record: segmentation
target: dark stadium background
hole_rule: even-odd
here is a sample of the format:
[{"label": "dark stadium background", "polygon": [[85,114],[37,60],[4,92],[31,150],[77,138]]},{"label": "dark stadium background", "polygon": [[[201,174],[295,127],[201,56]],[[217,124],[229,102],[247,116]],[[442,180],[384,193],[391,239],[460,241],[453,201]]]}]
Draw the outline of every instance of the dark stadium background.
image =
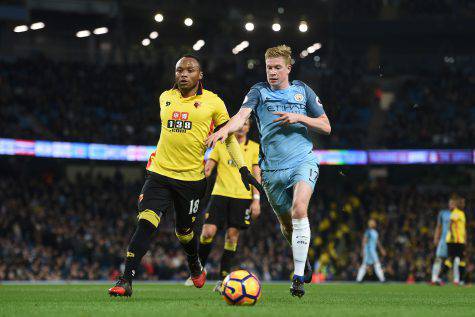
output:
[{"label": "dark stadium background", "polygon": [[[231,114],[237,111],[245,94],[254,83],[265,80],[263,55],[266,48],[284,43],[292,47],[294,58],[292,78],[302,80],[314,88],[322,101],[332,124],[332,136],[326,137],[314,136],[317,149],[472,149],[472,162],[463,164],[421,165],[323,166],[310,209],[313,240],[310,255],[329,280],[353,280],[360,262],[361,237],[369,216],[377,219],[381,240],[388,253],[382,260],[388,279],[402,281],[428,281],[435,250],[432,242],[437,212],[444,208],[451,193],[457,193],[467,198],[468,240],[468,275],[472,278],[475,266],[473,201],[475,190],[473,151],[475,145],[475,3],[471,1],[432,0],[422,1],[399,0],[243,1],[170,1],[96,0],[74,1],[41,0],[0,1],[0,138],[116,144],[155,145],[160,136],[157,98],[162,91],[173,86],[173,67],[180,54],[193,52],[203,60],[206,88],[219,93]],[[145,162],[127,162],[44,158],[4,154],[0,159],[0,280],[105,280],[114,278],[120,271],[126,245],[134,229],[136,202],[143,180]],[[291,254],[268,205],[264,203],[261,217],[243,236],[239,246],[239,265],[256,272],[262,280],[287,280],[291,272]],[[184,280],[187,276],[185,259],[174,234],[171,215],[167,215],[149,255],[145,257],[139,278],[149,280]],[[220,247],[212,254],[208,272],[216,279]],[[108,33],[79,38],[76,32],[108,27]],[[301,53],[316,42],[322,47],[302,58]],[[250,45],[237,54],[231,52],[243,40]],[[206,43],[195,53],[192,47],[200,38]],[[298,25],[305,20],[309,31],[300,33]],[[283,29],[275,33],[270,26],[278,21]],[[43,21],[44,27],[32,31],[31,24]],[[254,32],[245,31],[244,24],[254,22]],[[186,17],[193,18],[193,25],[187,28],[183,22]],[[27,32],[13,32],[20,25],[29,26]],[[157,13],[163,14],[164,20],[158,24],[154,18]],[[157,39],[148,38],[153,31],[159,32]],[[256,140],[255,128],[250,135]]]}]

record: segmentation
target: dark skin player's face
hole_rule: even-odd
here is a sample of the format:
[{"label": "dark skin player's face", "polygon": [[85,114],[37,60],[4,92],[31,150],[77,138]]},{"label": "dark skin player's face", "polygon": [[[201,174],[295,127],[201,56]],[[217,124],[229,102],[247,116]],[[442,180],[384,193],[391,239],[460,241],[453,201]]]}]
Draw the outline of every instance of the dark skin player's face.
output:
[{"label": "dark skin player's face", "polygon": [[201,80],[203,76],[200,67],[198,63],[194,58],[184,57],[179,60],[176,65],[175,74],[175,82],[178,88],[182,93],[183,95],[197,89],[199,80]]}]

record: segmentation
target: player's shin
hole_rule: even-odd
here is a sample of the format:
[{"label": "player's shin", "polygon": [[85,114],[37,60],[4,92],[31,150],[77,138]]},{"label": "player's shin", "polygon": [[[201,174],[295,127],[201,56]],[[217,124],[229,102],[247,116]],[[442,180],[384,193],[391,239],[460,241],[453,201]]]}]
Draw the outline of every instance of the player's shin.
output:
[{"label": "player's shin", "polygon": [[198,259],[198,239],[194,232],[192,228],[189,228],[179,229],[177,227],[175,233],[179,240],[182,247],[186,254],[189,263],[196,262]]},{"label": "player's shin", "polygon": [[158,226],[159,221],[159,217],[157,216],[157,221],[152,222],[139,216],[139,219],[136,230],[132,238],[128,247],[125,263],[124,278],[130,282],[132,281],[136,274],[137,268],[140,264],[142,258],[149,249],[151,239]]},{"label": "player's shin", "polygon": [[362,264],[359,269],[357,275],[357,282],[362,282],[363,279],[366,273],[367,268],[365,264]]},{"label": "player's shin", "polygon": [[223,279],[230,273],[230,270],[236,253],[237,247],[237,242],[228,242],[228,240],[225,244],[220,266],[220,278]]},{"label": "player's shin", "polygon": [[209,238],[202,236],[200,237],[199,252],[199,258],[202,265],[205,266],[206,263],[213,246],[213,237]]},{"label": "player's shin", "polygon": [[294,275],[303,278],[308,252],[311,234],[310,229],[309,222],[307,217],[303,218],[297,219],[292,219],[293,230],[292,235],[292,248],[294,263]]},{"label": "player's shin", "polygon": [[453,263],[453,280],[455,284],[458,284],[460,281],[460,257],[455,257]]},{"label": "player's shin", "polygon": [[460,283],[465,283],[466,267],[466,262],[462,260],[461,260],[459,265],[460,279]]},{"label": "player's shin", "polygon": [[433,283],[437,282],[441,268],[442,264],[442,259],[438,257],[434,262],[432,269],[432,275],[431,282]]},{"label": "player's shin", "polygon": [[383,271],[380,262],[378,262],[374,264],[374,266],[375,272],[377,276],[380,281],[381,282],[385,282],[384,272]]}]

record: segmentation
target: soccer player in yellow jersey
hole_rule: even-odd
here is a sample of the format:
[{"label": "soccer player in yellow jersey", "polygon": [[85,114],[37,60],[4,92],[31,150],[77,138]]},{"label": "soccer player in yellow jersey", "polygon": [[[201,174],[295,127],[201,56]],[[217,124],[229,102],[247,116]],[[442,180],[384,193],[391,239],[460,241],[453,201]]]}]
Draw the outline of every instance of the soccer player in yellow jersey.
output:
[{"label": "soccer player in yellow jersey", "polygon": [[451,197],[449,204],[450,212],[450,222],[449,229],[446,236],[446,240],[448,249],[448,257],[444,264],[443,273],[445,274],[453,265],[453,276],[454,284],[458,285],[460,284],[464,284],[465,270],[466,265],[465,258],[466,230],[466,219],[464,211],[465,199],[455,195]]},{"label": "soccer player in yellow jersey", "polygon": [[[199,254],[201,263],[205,264],[212,248],[212,242],[218,229],[225,228],[226,230],[224,249],[220,265],[220,279],[222,280],[229,274],[236,251],[239,237],[239,230],[244,230],[248,228],[251,222],[251,218],[256,219],[260,213],[260,198],[259,191],[255,188],[251,190],[247,190],[240,181],[240,175],[233,160],[230,157],[224,145],[219,143],[212,151],[205,165],[205,173],[208,178],[217,164],[217,176],[210,200],[200,240]],[[245,162],[247,166],[252,166],[253,173],[256,179],[260,180],[259,156],[259,144],[252,141],[247,138],[250,126],[250,120],[247,120],[243,127],[235,133],[237,140],[240,145]],[[221,281],[218,281],[215,291],[220,291],[221,287]]]},{"label": "soccer player in yellow jersey", "polygon": [[[156,232],[162,216],[167,210],[175,210],[175,232],[187,256],[191,278],[195,287],[201,288],[206,280],[206,274],[199,260],[198,251],[198,237],[194,234],[193,226],[199,207],[200,200],[205,193],[206,185],[204,170],[204,155],[206,148],[205,141],[213,126],[218,128],[229,120],[228,112],[222,100],[215,94],[202,88],[201,82],[203,75],[199,61],[196,57],[189,55],[183,57],[177,62],[175,70],[175,85],[173,89],[163,92],[159,99],[161,123],[161,133],[157,148],[148,161],[146,179],[138,199],[138,224],[127,250],[124,273],[115,286],[109,289],[109,294],[115,296],[132,296],[132,280],[144,254],[148,251],[151,239]],[[259,188],[259,184],[246,167],[236,139],[234,135],[226,139],[226,147],[239,169],[242,181],[248,189],[250,183]]]}]

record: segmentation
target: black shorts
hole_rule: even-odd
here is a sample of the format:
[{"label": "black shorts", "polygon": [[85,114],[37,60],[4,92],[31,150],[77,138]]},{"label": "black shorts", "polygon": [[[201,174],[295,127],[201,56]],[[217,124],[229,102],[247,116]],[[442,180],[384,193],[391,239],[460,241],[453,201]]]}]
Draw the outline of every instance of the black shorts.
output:
[{"label": "black shorts", "polygon": [[462,259],[464,256],[465,248],[465,244],[459,243],[447,243],[448,251],[448,256],[452,258],[458,257]]},{"label": "black shorts", "polygon": [[251,199],[240,199],[217,195],[212,195],[209,204],[207,212],[205,216],[205,224],[214,224],[220,229],[233,227],[239,229],[247,229],[251,222],[251,218],[250,205],[252,201]]},{"label": "black shorts", "polygon": [[168,211],[174,210],[176,223],[176,228],[182,229],[187,228],[192,228],[200,209],[199,210],[200,201],[204,195],[206,188],[206,179],[195,181],[184,181],[171,178],[155,173],[147,171],[145,182],[138,200],[138,208],[139,212],[149,209],[153,211],[158,215],[164,214]]}]

